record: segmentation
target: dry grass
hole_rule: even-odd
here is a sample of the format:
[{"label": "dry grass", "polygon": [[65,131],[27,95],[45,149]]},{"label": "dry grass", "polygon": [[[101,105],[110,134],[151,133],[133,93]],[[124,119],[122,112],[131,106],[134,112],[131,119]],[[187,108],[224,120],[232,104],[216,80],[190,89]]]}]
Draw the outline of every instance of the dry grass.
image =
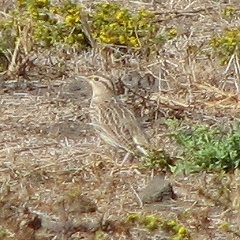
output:
[{"label": "dry grass", "polygon": [[[132,1],[128,3],[131,8],[144,6],[159,13],[159,20],[163,22],[163,28],[174,27],[178,29],[179,35],[163,47],[158,56],[145,58],[126,53],[122,57],[122,61],[116,59],[113,51],[100,46],[86,52],[69,52],[69,58],[65,52],[37,53],[38,58],[28,73],[29,80],[1,81],[0,112],[0,224],[0,239],[167,239],[171,239],[172,233],[164,231],[160,228],[150,233],[142,226],[132,225],[125,222],[127,214],[133,212],[158,215],[163,219],[176,219],[191,232],[192,239],[239,239],[240,213],[240,171],[221,177],[216,174],[199,173],[186,176],[166,175],[172,182],[173,188],[178,197],[177,200],[141,207],[136,197],[136,191],[142,189],[155,173],[142,168],[141,163],[137,162],[121,164],[122,154],[110,149],[96,138],[89,122],[87,110],[91,93],[87,84],[79,80],[79,76],[91,73],[100,73],[112,77],[116,80],[121,79],[130,85],[139,77],[146,85],[151,78],[154,82],[149,91],[151,100],[148,105],[132,103],[132,107],[149,123],[146,127],[146,131],[153,135],[152,140],[153,144],[172,150],[171,143],[160,138],[168,130],[163,122],[165,118],[178,118],[190,122],[206,122],[210,124],[228,125],[234,118],[239,118],[239,79],[237,65],[233,62],[227,66],[221,66],[213,57],[206,57],[212,54],[208,42],[212,35],[218,33],[227,26],[236,26],[239,21],[237,17],[228,22],[221,17],[221,10],[226,6],[225,1],[195,1],[174,0],[168,1],[136,2]],[[50,62],[64,63],[67,70],[60,74],[57,67]],[[201,53],[189,50],[194,46],[201,46]]]}]

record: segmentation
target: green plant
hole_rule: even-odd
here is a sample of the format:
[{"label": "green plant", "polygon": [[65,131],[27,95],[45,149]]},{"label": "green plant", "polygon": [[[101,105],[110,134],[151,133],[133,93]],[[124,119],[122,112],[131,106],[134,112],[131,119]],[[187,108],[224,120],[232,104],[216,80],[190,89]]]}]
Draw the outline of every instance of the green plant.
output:
[{"label": "green plant", "polygon": [[160,170],[171,170],[171,168],[173,164],[173,160],[166,151],[162,149],[157,149],[159,150],[153,150],[144,158],[143,165],[146,168]]},{"label": "green plant", "polygon": [[[89,45],[82,31],[81,18],[81,6],[68,0],[54,5],[50,0],[26,0],[28,1],[18,0],[14,9],[12,9],[0,23],[1,38],[0,45],[0,50],[9,60],[8,69],[7,73],[11,75],[17,76],[26,74],[26,68],[31,65],[27,63],[31,62],[31,54],[42,48],[48,48],[58,46],[69,46],[81,49]],[[5,70],[6,66],[0,66],[0,71]]]},{"label": "green plant", "polygon": [[123,7],[118,3],[101,3],[96,6],[96,9],[92,17],[93,34],[96,39],[104,43],[111,44],[128,46],[137,48],[146,44],[150,45],[157,43],[160,39],[160,42],[164,41],[164,36],[157,34],[157,26],[154,22],[155,16],[152,12],[144,9],[140,10],[133,14],[130,10]]},{"label": "green plant", "polygon": [[226,19],[231,19],[234,15],[236,12],[236,10],[233,6],[229,5],[230,6],[226,6],[221,12],[222,17]]},{"label": "green plant", "polygon": [[64,1],[57,5],[52,4],[49,0],[36,0],[38,1],[30,0],[25,1],[18,0],[16,4],[16,8],[12,10],[9,14],[10,17],[1,23],[1,30],[5,32],[11,30],[11,34],[15,39],[20,38],[24,41],[23,36],[24,32],[28,35],[24,37],[31,41],[31,46],[43,46],[41,47],[51,46],[60,43],[72,45],[75,44],[82,47],[88,43],[85,40],[81,25],[81,6],[71,2],[72,1]]},{"label": "green plant", "polygon": [[[172,38],[177,34],[176,29],[171,28],[164,34],[158,34],[159,27],[156,23],[154,13],[150,11],[143,9],[133,12],[117,3],[103,3],[95,5],[91,14],[82,12],[82,6],[70,0],[60,2],[56,4],[49,0],[17,0],[15,6],[0,22],[1,41],[0,42],[0,50],[10,62],[8,72],[24,75],[30,58],[30,54],[41,48],[47,48],[59,46],[70,46],[78,49],[82,49],[93,45],[90,37],[93,37],[98,41],[103,43],[117,45],[139,49],[143,47],[141,51],[149,53],[153,50],[158,51],[159,45]],[[6,66],[0,66],[0,71],[4,70]]]},{"label": "green plant", "polygon": [[150,231],[152,231],[159,228],[161,225],[161,221],[159,217],[155,215],[148,215],[137,213],[130,213],[132,214],[128,214],[127,217],[126,221],[129,223],[138,223],[143,226]]},{"label": "green plant", "polygon": [[191,239],[190,232],[183,226],[176,221],[171,219],[172,220],[164,220],[160,218],[160,217],[156,215],[146,214],[135,213],[131,213],[127,215],[126,222],[132,224],[139,224],[140,226],[144,226],[148,231],[152,231],[160,228],[167,233],[173,234],[171,238],[168,239],[175,240],[182,240]]},{"label": "green plant", "polygon": [[179,145],[181,146],[182,150],[181,161],[177,163],[177,170],[194,171],[208,170],[211,171],[229,171],[240,167],[240,127],[233,128],[227,132],[222,131],[217,127],[210,127],[206,125],[194,125],[190,131],[175,130],[173,135]]},{"label": "green plant", "polygon": [[227,29],[219,36],[214,36],[211,41],[210,44],[213,49],[215,54],[220,60],[222,64],[224,64],[228,63],[233,54],[236,54],[239,58],[240,56],[240,50],[239,52],[240,46],[240,27],[237,28]]},{"label": "green plant", "polygon": [[174,240],[176,240],[191,239],[190,232],[183,226],[176,221],[174,220],[168,220],[164,222],[163,221],[162,227],[165,231],[169,231],[174,233],[174,236],[171,238],[169,239]]},{"label": "green plant", "polygon": [[144,225],[146,228],[147,229],[150,231],[152,231],[158,228],[159,226],[159,222],[160,222],[157,216],[153,215],[146,215],[140,219],[140,224]]}]

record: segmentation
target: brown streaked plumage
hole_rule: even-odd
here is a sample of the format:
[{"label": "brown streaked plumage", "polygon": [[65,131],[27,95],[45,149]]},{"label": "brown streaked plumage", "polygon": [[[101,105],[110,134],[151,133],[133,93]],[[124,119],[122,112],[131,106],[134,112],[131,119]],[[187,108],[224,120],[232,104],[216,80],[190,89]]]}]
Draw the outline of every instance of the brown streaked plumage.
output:
[{"label": "brown streaked plumage", "polygon": [[86,78],[92,87],[92,97],[90,107],[90,113],[92,124],[96,131],[103,140],[112,146],[121,148],[130,153],[135,154],[139,152],[147,156],[147,152],[149,145],[148,140],[142,131],[135,117],[133,112],[121,101],[116,97],[114,90],[114,86],[111,80],[105,77],[96,75],[92,75]]}]

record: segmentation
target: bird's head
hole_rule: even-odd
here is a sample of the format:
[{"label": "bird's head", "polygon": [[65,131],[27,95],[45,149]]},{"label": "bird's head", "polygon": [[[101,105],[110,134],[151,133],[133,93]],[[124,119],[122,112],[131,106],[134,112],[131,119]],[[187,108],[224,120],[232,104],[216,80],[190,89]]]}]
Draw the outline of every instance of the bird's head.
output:
[{"label": "bird's head", "polygon": [[109,78],[103,76],[97,75],[91,75],[85,78],[87,79],[87,80],[90,84],[92,88],[93,96],[93,97],[106,96],[113,96],[115,91],[114,86],[112,82]]}]

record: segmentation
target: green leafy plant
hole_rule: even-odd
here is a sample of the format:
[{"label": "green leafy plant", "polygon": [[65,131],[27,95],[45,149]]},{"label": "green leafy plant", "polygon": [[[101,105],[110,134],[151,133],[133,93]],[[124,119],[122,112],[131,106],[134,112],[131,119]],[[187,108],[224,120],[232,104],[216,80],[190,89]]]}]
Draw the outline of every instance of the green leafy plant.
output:
[{"label": "green leafy plant", "polygon": [[[20,37],[22,41],[28,39],[28,43],[31,39],[31,46],[34,47],[35,45],[44,47],[53,45],[59,43],[68,44],[70,45],[77,44],[82,47],[87,44],[82,31],[81,22],[81,6],[71,2],[72,1],[64,1],[61,3],[56,5],[52,4],[49,0],[36,0],[38,1],[28,0],[26,1],[18,0],[16,4],[16,8],[12,10],[9,14],[10,17],[6,19],[6,21],[1,22],[1,30],[4,32],[11,30],[12,37],[16,39]],[[24,31],[27,36],[23,37]]]},{"label": "green leafy plant", "polygon": [[96,39],[104,43],[118,45],[122,45],[137,48],[146,44],[151,44],[164,41],[165,37],[162,35],[157,34],[157,27],[154,23],[155,15],[151,12],[147,10],[143,9],[133,13],[129,10],[123,7],[118,3],[101,3],[96,6],[96,9],[92,17],[93,21],[93,34]]},{"label": "green leafy plant", "polygon": [[[81,21],[82,11],[82,6],[67,0],[55,5],[50,0],[28,0],[26,1],[18,0],[16,4],[16,8],[10,12],[10,18],[0,25],[6,30],[12,29],[12,34],[15,38],[20,37],[23,28],[28,28],[28,37],[32,40],[33,44],[39,45],[45,47],[61,43],[83,47],[88,44],[86,37],[83,32],[82,19]],[[172,28],[165,35],[157,34],[158,27],[154,22],[155,18],[155,14],[148,10],[142,9],[134,13],[117,3],[102,3],[96,5],[89,19],[92,24],[89,24],[91,34],[99,41],[108,44],[122,45],[130,47],[139,47],[148,44],[155,44],[176,36],[176,29]]]},{"label": "green leafy plant", "polygon": [[180,145],[182,150],[181,161],[177,163],[178,167],[178,170],[193,171],[209,170],[210,171],[229,171],[240,167],[240,127],[233,128],[228,132],[221,131],[219,127],[210,127],[206,125],[194,125],[190,131],[174,130],[174,137],[179,145]]},{"label": "green leafy plant", "polygon": [[[2,52],[10,62],[7,73],[11,75],[17,76],[26,74],[26,68],[31,65],[27,63],[31,62],[31,54],[42,48],[48,48],[58,46],[66,47],[67,46],[75,47],[79,49],[84,48],[89,45],[82,31],[81,18],[81,12],[82,10],[81,5],[68,1],[63,1],[60,3],[54,5],[50,0],[26,0],[28,1],[19,0],[16,1],[16,5],[0,23],[1,38],[0,47],[0,52]],[[5,66],[0,66],[0,70],[5,70]]]},{"label": "green leafy plant", "polygon": [[[143,50],[149,54],[152,49],[159,50],[159,44],[163,43],[168,39],[175,37],[177,33],[176,29],[172,28],[168,29],[165,34],[159,34],[159,25],[157,25],[154,12],[143,9],[133,12],[117,3],[106,3],[96,4],[93,8],[91,14],[83,13],[81,5],[69,0],[55,4],[51,1],[47,0],[17,0],[15,6],[0,23],[1,39],[0,46],[0,50],[10,61],[10,68],[14,70],[15,66],[15,72],[22,72],[27,65],[30,53],[34,52],[40,48],[47,48],[59,46],[70,46],[78,49],[82,49],[93,45],[92,37],[96,40],[103,43],[137,49],[144,46]],[[18,66],[19,62],[23,62],[22,66]],[[5,66],[0,67],[3,70]]]},{"label": "green leafy plant", "polygon": [[140,224],[138,225],[143,226],[149,231],[153,231],[160,228],[167,233],[174,234],[168,239],[175,240],[182,240],[191,239],[191,236],[189,231],[182,225],[176,221],[171,219],[172,220],[164,220],[160,218],[160,217],[156,215],[146,214],[135,213],[131,213],[127,215],[126,222],[132,224]]},{"label": "green leafy plant", "polygon": [[159,170],[171,170],[171,168],[173,164],[173,160],[166,151],[162,149],[157,149],[159,150],[153,150],[144,158],[143,165],[145,168]]},{"label": "green leafy plant", "polygon": [[228,5],[230,6],[226,6],[221,12],[222,17],[226,19],[230,19],[235,15],[236,11],[237,10],[233,7],[235,6]]},{"label": "green leafy plant", "polygon": [[176,221],[174,220],[168,220],[163,222],[162,227],[165,231],[169,231],[174,233],[174,236],[170,239],[172,240],[176,240],[191,239],[190,232],[183,226]]},{"label": "green leafy plant", "polygon": [[240,27],[237,28],[227,29],[219,36],[216,36],[212,38],[211,43],[210,43],[216,55],[220,60],[222,64],[224,64],[228,63],[233,54],[236,54],[239,58],[240,56],[240,50],[239,52],[240,46]]}]

